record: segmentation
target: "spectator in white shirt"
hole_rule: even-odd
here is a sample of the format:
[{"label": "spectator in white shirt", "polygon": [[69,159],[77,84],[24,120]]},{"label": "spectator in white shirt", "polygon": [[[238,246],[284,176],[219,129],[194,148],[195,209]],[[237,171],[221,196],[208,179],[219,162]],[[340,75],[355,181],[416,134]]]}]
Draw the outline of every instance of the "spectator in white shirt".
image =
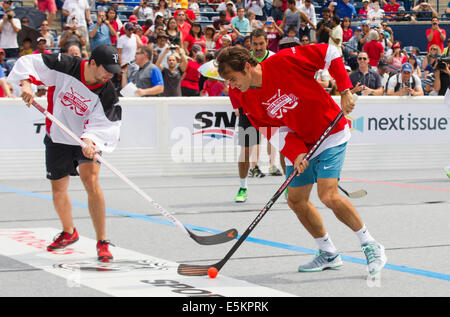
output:
[{"label": "spectator in white shirt", "polygon": [[317,23],[316,15],[314,5],[312,5],[312,0],[305,0],[303,4],[302,2],[299,7],[298,5],[299,10],[304,12],[308,17],[310,19],[314,26],[314,28],[316,27]]},{"label": "spectator in white shirt", "polygon": [[149,5],[149,1],[147,0],[141,0],[139,6],[136,6],[133,11],[133,14],[136,15],[139,20],[143,20],[154,19],[154,14],[153,9]]},{"label": "spectator in white shirt", "polygon": [[133,61],[135,57],[136,53],[137,47],[143,43],[140,40],[134,33],[134,25],[128,21],[124,26],[125,34],[119,37],[117,45],[117,49],[119,54],[119,64],[124,65]]},{"label": "spectator in white shirt", "polygon": [[19,48],[17,40],[17,34],[21,29],[21,24],[20,20],[14,17],[16,15],[12,9],[7,9],[0,22],[0,47],[4,49],[6,58],[15,58],[19,56]]},{"label": "spectator in white shirt", "polygon": [[65,0],[63,5],[62,10],[63,15],[68,16],[74,16],[78,22],[78,30],[81,36],[88,46],[89,44],[89,40],[87,24],[93,24],[90,13],[89,4],[87,0]]},{"label": "spectator in white shirt", "polygon": [[245,0],[245,7],[247,11],[252,11],[255,13],[256,19],[262,21],[264,20],[264,16],[262,8],[264,7],[264,0]]}]

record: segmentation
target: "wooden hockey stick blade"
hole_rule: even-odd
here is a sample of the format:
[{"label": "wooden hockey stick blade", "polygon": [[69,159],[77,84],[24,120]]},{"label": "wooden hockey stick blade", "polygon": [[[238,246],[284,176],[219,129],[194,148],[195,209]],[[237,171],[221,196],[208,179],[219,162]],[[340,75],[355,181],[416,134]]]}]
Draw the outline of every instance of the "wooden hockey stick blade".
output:
[{"label": "wooden hockey stick blade", "polygon": [[235,229],[230,229],[228,230],[218,234],[207,236],[201,236],[195,235],[192,231],[188,230],[190,237],[198,243],[202,245],[213,245],[218,244],[225,243],[232,240],[236,238],[239,232]]},{"label": "wooden hockey stick blade", "polygon": [[367,191],[363,189],[353,192],[349,192],[348,194],[350,198],[361,198],[367,195]]},{"label": "wooden hockey stick blade", "polygon": [[343,188],[339,185],[338,184],[338,188],[346,195],[350,198],[359,198],[363,197],[367,195],[367,191],[363,189],[353,192],[349,192]]}]

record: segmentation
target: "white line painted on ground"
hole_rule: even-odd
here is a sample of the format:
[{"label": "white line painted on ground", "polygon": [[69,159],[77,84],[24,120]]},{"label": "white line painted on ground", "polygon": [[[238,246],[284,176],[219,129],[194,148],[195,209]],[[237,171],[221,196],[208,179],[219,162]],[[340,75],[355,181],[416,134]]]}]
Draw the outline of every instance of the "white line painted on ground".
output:
[{"label": "white line painted on ground", "polygon": [[98,263],[95,249],[96,241],[80,236],[80,240],[66,249],[50,252],[46,251],[46,246],[51,243],[50,239],[59,233],[59,229],[51,228],[32,228],[30,229],[0,229],[0,253],[13,259],[64,278],[67,282],[67,287],[78,287],[83,285],[112,296],[127,297],[125,296],[172,297],[197,296],[266,297],[294,296],[283,292],[221,275],[214,279],[207,277],[191,277],[177,275],[177,263],[154,257],[118,247],[111,247],[115,260],[111,263]]}]

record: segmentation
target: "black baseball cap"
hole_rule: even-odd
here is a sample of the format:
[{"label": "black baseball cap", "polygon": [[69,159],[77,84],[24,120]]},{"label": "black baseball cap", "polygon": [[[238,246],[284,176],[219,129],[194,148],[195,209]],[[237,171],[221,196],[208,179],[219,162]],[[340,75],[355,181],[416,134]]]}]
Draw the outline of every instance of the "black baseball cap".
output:
[{"label": "black baseball cap", "polygon": [[111,45],[103,44],[98,46],[93,50],[91,54],[91,58],[95,61],[97,65],[102,65],[105,69],[107,71],[112,74],[121,72],[122,70],[119,64],[119,55],[117,49]]}]

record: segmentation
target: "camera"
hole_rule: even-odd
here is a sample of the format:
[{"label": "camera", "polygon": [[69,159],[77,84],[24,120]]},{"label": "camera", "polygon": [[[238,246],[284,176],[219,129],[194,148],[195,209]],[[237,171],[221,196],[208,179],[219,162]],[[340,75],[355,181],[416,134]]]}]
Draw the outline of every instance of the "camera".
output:
[{"label": "camera", "polygon": [[13,17],[11,14],[7,14],[7,18],[10,20],[14,18]]},{"label": "camera", "polygon": [[173,44],[171,44],[169,48],[171,49],[169,50],[173,50],[171,51],[176,50],[176,46]]},{"label": "camera", "polygon": [[437,62],[436,69],[437,70],[442,70],[446,69],[447,65],[447,63],[450,63],[450,56],[445,56],[447,57],[438,57],[436,61]]}]

